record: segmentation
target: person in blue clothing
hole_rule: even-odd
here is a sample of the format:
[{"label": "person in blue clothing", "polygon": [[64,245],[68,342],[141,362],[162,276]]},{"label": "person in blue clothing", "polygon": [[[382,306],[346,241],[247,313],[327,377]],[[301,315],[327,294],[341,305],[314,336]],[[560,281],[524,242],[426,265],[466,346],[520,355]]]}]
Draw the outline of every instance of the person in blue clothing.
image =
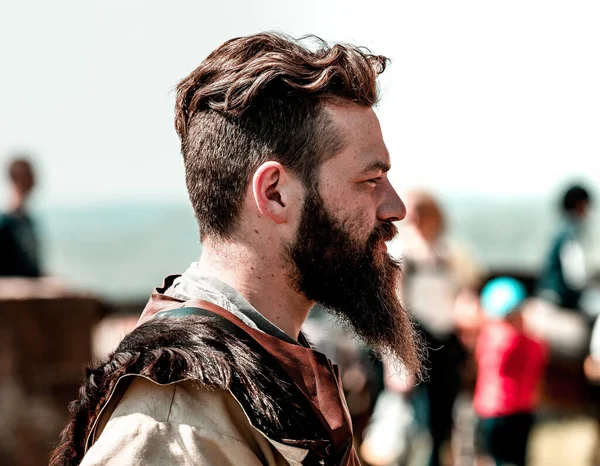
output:
[{"label": "person in blue clothing", "polygon": [[0,276],[40,277],[41,273],[39,254],[38,240],[33,221],[27,210],[27,202],[35,186],[35,174],[32,164],[25,157],[16,157],[9,163],[7,171],[10,187],[8,206],[5,212],[0,213]]},{"label": "person in blue clothing", "polygon": [[574,185],[569,188],[563,196],[561,206],[565,218],[552,241],[538,285],[538,293],[540,297],[564,309],[576,311],[581,310],[581,298],[587,283],[585,256],[581,241],[581,236],[585,222],[592,204],[592,198],[587,189],[582,186]]}]

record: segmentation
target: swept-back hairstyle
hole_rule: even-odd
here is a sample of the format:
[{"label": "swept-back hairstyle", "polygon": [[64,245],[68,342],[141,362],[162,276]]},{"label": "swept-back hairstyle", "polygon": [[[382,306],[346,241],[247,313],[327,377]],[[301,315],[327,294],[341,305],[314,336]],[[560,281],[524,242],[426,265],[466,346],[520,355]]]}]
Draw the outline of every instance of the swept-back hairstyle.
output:
[{"label": "swept-back hairstyle", "polygon": [[181,140],[188,192],[200,229],[201,239],[210,234],[225,239],[234,233],[245,190],[253,172],[266,160],[275,160],[292,170],[308,187],[317,166],[343,148],[343,142],[323,110],[323,102],[350,103],[371,107],[377,102],[377,77],[385,68],[387,59],[355,46],[338,44],[331,46],[313,36],[318,47],[311,49],[302,42],[276,33],[262,33],[229,40],[215,50],[188,76],[177,85],[175,125]]}]

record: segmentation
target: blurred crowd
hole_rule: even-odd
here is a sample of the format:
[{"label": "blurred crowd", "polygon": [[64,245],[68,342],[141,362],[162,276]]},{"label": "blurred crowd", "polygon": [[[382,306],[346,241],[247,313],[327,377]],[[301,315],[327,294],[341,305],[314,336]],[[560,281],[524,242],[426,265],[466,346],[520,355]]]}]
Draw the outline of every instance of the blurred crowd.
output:
[{"label": "blurred crowd", "polygon": [[[544,265],[535,278],[488,273],[464,248],[452,243],[445,233],[447,218],[441,204],[432,193],[424,190],[410,192],[405,198],[408,216],[399,226],[401,234],[389,244],[389,253],[403,263],[402,298],[427,349],[424,373],[421,380],[410,379],[394,361],[379,360],[365,348],[354,347],[351,338],[331,322],[323,325],[324,312],[314,312],[306,328],[317,344],[341,365],[350,408],[355,418],[355,435],[361,444],[360,452],[364,463],[372,465],[439,465],[446,464],[529,465],[531,432],[536,423],[545,416],[585,411],[598,425],[600,408],[597,385],[600,381],[600,330],[597,317],[600,304],[588,271],[582,239],[593,198],[584,186],[573,185],[562,194],[559,205],[563,217],[548,245]],[[598,442],[585,464],[600,464]],[[561,379],[565,387],[562,391],[556,381]]]},{"label": "blurred crowd", "polygon": [[[593,201],[591,193],[583,186],[573,185],[559,199],[562,218],[548,246],[544,266],[533,279],[503,274],[490,274],[462,247],[451,242],[446,233],[448,217],[438,199],[428,190],[411,191],[406,197],[408,217],[398,225],[401,234],[388,245],[388,252],[402,263],[403,271],[401,294],[403,305],[412,314],[416,331],[427,349],[424,370],[419,379],[407,377],[395,361],[381,359],[368,348],[360,346],[319,307],[313,309],[304,329],[316,347],[330,356],[341,368],[349,408],[353,418],[355,435],[363,461],[371,466],[465,464],[526,465],[532,430],[545,413],[579,409],[599,424],[600,330],[597,317],[600,306],[586,263],[586,251],[581,240]],[[32,163],[25,157],[16,157],[9,163],[6,172],[9,187],[8,202],[0,218],[0,276],[38,277],[42,275],[38,239],[26,205],[36,180]],[[553,381],[566,378],[566,388],[562,394]],[[600,457],[591,452],[590,464],[600,464]]]}]

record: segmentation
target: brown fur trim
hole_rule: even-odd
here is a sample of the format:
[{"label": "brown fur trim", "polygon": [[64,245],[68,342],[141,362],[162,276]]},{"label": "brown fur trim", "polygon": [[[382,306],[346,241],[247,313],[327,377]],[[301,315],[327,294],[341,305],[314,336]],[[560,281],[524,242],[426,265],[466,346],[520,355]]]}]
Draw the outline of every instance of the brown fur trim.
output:
[{"label": "brown fur trim", "polygon": [[230,391],[242,406],[253,425],[275,440],[282,441],[289,439],[321,443],[326,436],[309,415],[310,410],[289,380],[269,355],[256,344],[224,330],[217,319],[209,317],[189,316],[175,319],[153,319],[142,325],[126,336],[117,349],[102,363],[87,369],[85,384],[80,388],[79,398],[70,404],[71,420],[61,435],[61,440],[51,456],[50,466],[74,466],[80,463],[84,455],[86,440],[97,416],[113,391],[119,378],[128,374],[143,375],[160,384],[164,384],[189,379],[208,389]]}]

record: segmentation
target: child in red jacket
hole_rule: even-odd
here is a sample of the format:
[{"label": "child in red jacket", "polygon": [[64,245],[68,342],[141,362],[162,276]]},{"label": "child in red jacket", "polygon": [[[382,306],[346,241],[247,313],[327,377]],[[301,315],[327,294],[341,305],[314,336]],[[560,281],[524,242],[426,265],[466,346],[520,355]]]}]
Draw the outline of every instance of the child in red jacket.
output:
[{"label": "child in red jacket", "polygon": [[525,464],[528,437],[533,423],[533,415],[537,402],[537,388],[544,374],[548,352],[545,344],[525,331],[521,309],[526,297],[526,292],[522,284],[513,278],[503,277],[490,281],[484,288],[481,295],[481,305],[486,318],[477,340],[475,355],[477,363],[477,378],[474,399],[474,408],[480,419],[480,429],[484,446],[488,454],[495,460],[496,465],[513,464],[520,466]]}]

